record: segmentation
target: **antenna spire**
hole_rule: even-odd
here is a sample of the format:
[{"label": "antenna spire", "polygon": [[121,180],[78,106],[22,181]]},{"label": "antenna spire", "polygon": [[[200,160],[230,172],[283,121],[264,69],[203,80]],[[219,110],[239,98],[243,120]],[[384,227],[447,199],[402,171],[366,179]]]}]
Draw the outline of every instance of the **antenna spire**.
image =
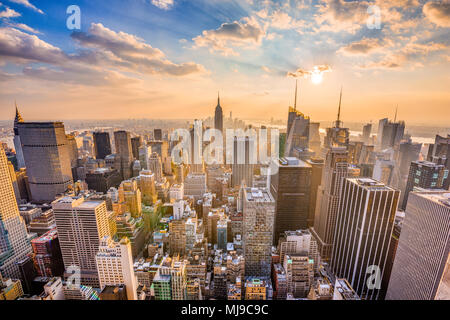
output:
[{"label": "antenna spire", "polygon": [[296,111],[297,101],[297,92],[298,80],[296,79],[295,95],[294,107],[294,111]]},{"label": "antenna spire", "polygon": [[397,105],[395,113],[394,122],[395,123],[396,123],[398,112],[398,103]]},{"label": "antenna spire", "polygon": [[220,93],[218,90],[218,104],[220,107]]},{"label": "antenna spire", "polygon": [[341,123],[340,119],[341,109],[342,93],[342,85],[341,87],[339,103],[338,112],[337,116],[336,127],[338,127],[339,128]]}]

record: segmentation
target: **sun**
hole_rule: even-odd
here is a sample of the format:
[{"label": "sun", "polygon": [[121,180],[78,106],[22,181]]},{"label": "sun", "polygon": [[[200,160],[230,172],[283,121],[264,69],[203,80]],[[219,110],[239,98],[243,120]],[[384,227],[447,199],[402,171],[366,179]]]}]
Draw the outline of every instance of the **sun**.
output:
[{"label": "sun", "polygon": [[311,80],[313,84],[317,85],[321,83],[323,79],[323,72],[322,72],[316,67],[314,67],[314,71],[311,72]]}]

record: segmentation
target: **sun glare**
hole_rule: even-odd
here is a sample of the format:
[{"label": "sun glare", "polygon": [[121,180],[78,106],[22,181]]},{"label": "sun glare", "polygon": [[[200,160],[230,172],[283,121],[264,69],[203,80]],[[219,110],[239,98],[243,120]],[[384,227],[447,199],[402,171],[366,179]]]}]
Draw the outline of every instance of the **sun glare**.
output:
[{"label": "sun glare", "polygon": [[312,83],[317,85],[321,83],[323,79],[323,74],[320,70],[316,69],[311,73],[311,79]]}]

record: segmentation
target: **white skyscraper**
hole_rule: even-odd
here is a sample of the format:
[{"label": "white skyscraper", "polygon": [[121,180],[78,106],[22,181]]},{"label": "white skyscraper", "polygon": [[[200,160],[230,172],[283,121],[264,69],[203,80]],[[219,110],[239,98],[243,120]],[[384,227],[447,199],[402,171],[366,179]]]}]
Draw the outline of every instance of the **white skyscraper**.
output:
[{"label": "white skyscraper", "polygon": [[106,205],[104,201],[87,201],[82,197],[65,197],[57,200],[52,203],[58,234],[60,246],[65,268],[73,266],[80,268],[81,274],[81,284],[98,287],[98,277],[95,258],[97,254],[100,240],[105,236],[109,236],[110,232]]},{"label": "white skyscraper", "polygon": [[113,241],[110,236],[106,236],[100,241],[99,250],[96,256],[96,260],[100,287],[102,289],[108,285],[125,285],[128,300],[137,300],[137,280],[134,271],[132,253],[130,241],[128,238],[124,237],[118,242]]},{"label": "white skyscraper", "polygon": [[18,268],[16,262],[25,258],[31,251],[31,246],[29,241],[25,224],[20,215],[15,196],[9,171],[7,159],[4,150],[0,147],[0,274],[5,278],[20,279],[20,273]]}]

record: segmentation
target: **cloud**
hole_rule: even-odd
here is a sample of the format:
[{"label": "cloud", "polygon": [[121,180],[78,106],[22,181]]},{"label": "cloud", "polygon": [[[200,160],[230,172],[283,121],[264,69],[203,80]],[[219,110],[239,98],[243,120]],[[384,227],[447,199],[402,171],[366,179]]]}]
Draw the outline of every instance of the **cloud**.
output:
[{"label": "cloud", "polygon": [[163,10],[168,10],[172,8],[174,4],[174,0],[151,0],[151,3],[155,6]]},{"label": "cloud", "polygon": [[347,55],[366,55],[378,49],[382,48],[382,46],[379,40],[378,39],[370,38],[364,38],[364,39],[357,41],[351,43],[339,49],[338,52]]},{"label": "cloud", "polygon": [[26,32],[37,34],[42,34],[39,31],[27,25],[22,23],[18,23],[6,22],[7,25],[14,28],[23,30],[24,31],[28,31]]},{"label": "cloud", "polygon": [[130,34],[122,32],[116,32],[103,26],[101,23],[92,23],[88,33],[76,31],[70,36],[84,46],[94,48],[107,50],[119,56],[128,54],[133,55],[141,55],[149,57],[160,58],[164,56],[162,52],[145,43],[142,39]]},{"label": "cloud", "polygon": [[306,78],[310,76],[314,73],[319,73],[321,74],[332,71],[331,67],[328,65],[316,65],[318,66],[314,66],[312,70],[308,70],[300,68],[298,69],[294,72],[288,72],[287,75],[293,77],[298,78],[302,77]]},{"label": "cloud", "polygon": [[[5,7],[5,10],[0,12],[0,18],[12,18],[19,17],[22,15],[9,7]],[[1,2],[0,5],[1,7]]]},{"label": "cloud", "polygon": [[211,52],[217,51],[224,55],[239,55],[230,47],[239,46],[244,46],[259,45],[266,32],[253,20],[247,18],[240,22],[236,21],[229,23],[223,23],[218,29],[212,30],[206,30],[201,33],[203,34],[194,38],[195,47],[209,47]]},{"label": "cloud", "polygon": [[270,17],[270,26],[277,29],[290,29],[299,28],[303,26],[304,24],[300,21],[294,19],[288,14],[280,10],[276,10]]},{"label": "cloud", "polygon": [[98,49],[93,52],[88,52],[82,57],[84,60],[99,61],[98,57],[102,54],[102,59],[106,58],[106,62],[118,67],[129,69],[135,72],[153,74],[163,74],[177,76],[182,76],[197,73],[201,73],[205,71],[203,66],[192,62],[177,64],[166,59],[164,53],[160,50],[146,43],[141,39],[133,35],[122,32],[116,32],[103,26],[102,24],[92,23],[88,33],[82,32],[76,32],[72,33],[72,38],[85,47],[89,48]]},{"label": "cloud", "polygon": [[435,24],[442,27],[450,27],[450,2],[446,1],[440,1],[436,2],[430,1],[425,4],[423,8],[423,12],[428,19]]},{"label": "cloud", "polygon": [[432,42],[428,43],[419,43],[415,42],[416,38],[415,38],[400,49],[394,52],[387,52],[385,56],[380,60],[376,61],[372,61],[365,64],[359,66],[359,68],[364,69],[399,69],[408,66],[415,67],[419,67],[423,66],[422,60],[426,58],[430,54],[433,52],[437,52],[448,49],[445,44]]},{"label": "cloud", "polygon": [[0,56],[10,61],[29,62],[41,62],[53,64],[56,63],[62,63],[67,60],[67,56],[59,48],[55,47],[40,39],[35,35],[31,35],[14,28],[0,28]]},{"label": "cloud", "polygon": [[[151,46],[135,36],[121,32],[117,33],[99,24],[93,24],[89,33],[75,33],[71,36],[82,46],[74,53],[67,54],[59,48],[41,40],[37,35],[26,33],[12,26],[0,28],[0,61],[8,61],[23,67],[23,73],[15,76],[33,79],[38,79],[84,85],[108,85],[133,83],[138,80],[133,75],[159,75],[182,76],[205,73],[204,67],[193,62],[175,63],[167,59],[162,51]],[[12,79],[11,75],[2,74],[2,81]],[[39,68],[31,64],[40,63]]]},{"label": "cloud", "polygon": [[325,0],[319,5],[318,13],[315,17],[315,20],[318,25],[316,31],[335,32],[343,32],[354,33],[366,24],[367,14],[367,10],[369,3],[365,1],[355,1],[333,0]]},{"label": "cloud", "polygon": [[38,8],[36,7],[27,0],[8,0],[11,2],[15,3],[20,4],[39,13],[42,14],[44,14],[44,12]]}]

